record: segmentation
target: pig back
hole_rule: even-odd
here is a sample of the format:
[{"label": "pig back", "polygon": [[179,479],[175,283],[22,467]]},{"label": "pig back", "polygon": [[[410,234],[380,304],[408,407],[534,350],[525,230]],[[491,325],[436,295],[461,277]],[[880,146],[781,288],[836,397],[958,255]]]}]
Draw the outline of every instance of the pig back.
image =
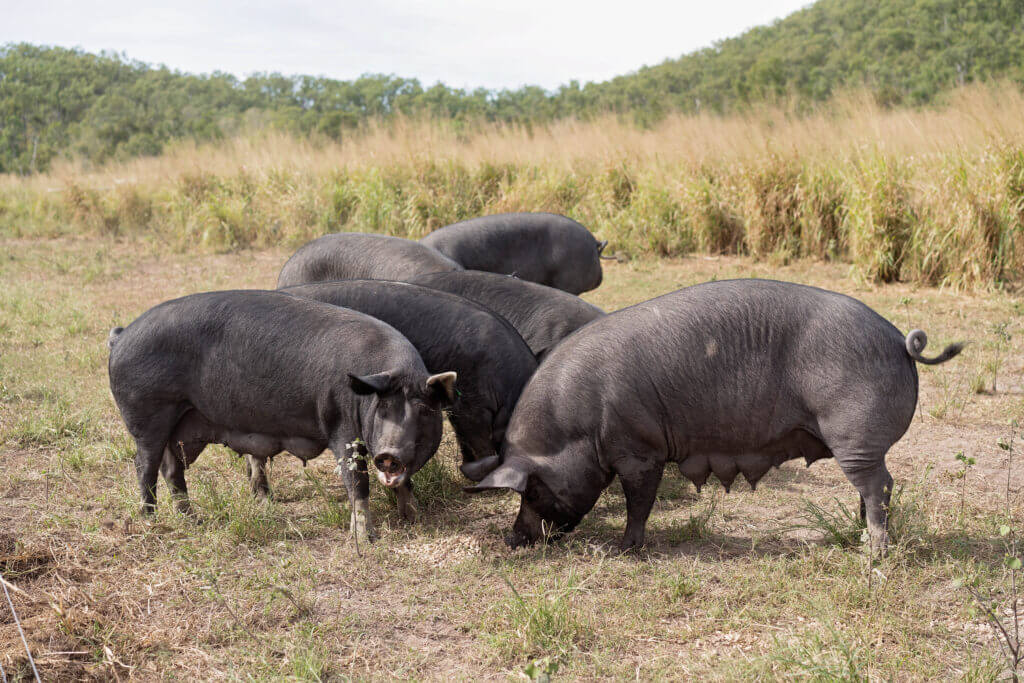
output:
[{"label": "pig back", "polygon": [[281,288],[308,283],[360,278],[404,281],[421,274],[461,270],[461,266],[439,252],[421,243],[392,236],[357,233],[337,233],[323,236],[304,245],[286,262],[279,276],[277,287]]},{"label": "pig back", "polygon": [[523,279],[555,287],[574,294],[593,289],[600,285],[602,278],[598,242],[586,227],[568,217],[549,213],[507,213],[474,218],[440,228],[421,239],[421,243],[431,246],[468,269],[516,276]]},{"label": "pig back", "polygon": [[581,434],[599,434],[602,442],[640,440],[672,454],[697,449],[743,450],[760,448],[801,427],[815,435],[818,419],[842,402],[883,409],[882,401],[903,401],[911,389],[916,400],[916,371],[904,348],[903,335],[865,305],[849,297],[802,285],[760,280],[739,280],[708,283],[684,289],[630,307],[593,322],[557,346],[542,363],[524,391],[509,430],[509,440],[555,441],[580,438]]},{"label": "pig back", "polygon": [[295,433],[293,422],[304,423],[298,433],[319,432],[314,423],[354,399],[348,387],[348,376],[393,372],[397,381],[425,381],[427,372],[414,348],[397,331],[370,316],[277,292],[249,290],[204,293],[169,301],[147,311],[121,333],[111,351],[109,369],[112,393],[129,399],[121,403],[134,406],[180,402],[194,406],[210,421],[263,432],[281,422],[283,432]]}]

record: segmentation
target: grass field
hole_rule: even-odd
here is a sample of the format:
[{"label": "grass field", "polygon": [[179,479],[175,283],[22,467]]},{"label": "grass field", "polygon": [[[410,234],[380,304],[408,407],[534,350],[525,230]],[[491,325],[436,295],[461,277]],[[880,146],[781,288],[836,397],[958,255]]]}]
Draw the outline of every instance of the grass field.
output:
[{"label": "grass field", "polygon": [[[151,520],[137,515],[132,448],[108,393],[106,333],[164,299],[206,289],[271,286],[290,249],[281,247],[189,254],[159,238],[90,236],[0,240],[0,570],[22,591],[12,595],[43,679],[342,679],[346,678],[503,679],[558,666],[558,678],[993,679],[1004,671],[996,635],[959,581],[965,579],[996,598],[1000,615],[1011,604],[1001,525],[1006,524],[1006,456],[996,441],[1011,438],[1010,418],[1024,416],[1024,298],[1004,291],[953,291],[899,284],[874,286],[844,264],[806,259],[788,262],[722,255],[607,263],[605,285],[585,298],[610,310],[712,277],[763,276],[830,287],[862,299],[902,328],[921,327],[929,333],[931,352],[954,339],[974,341],[955,361],[933,368],[923,367],[919,415],[887,459],[897,483],[892,551],[872,566],[856,542],[856,494],[830,459],[806,469],[794,461],[766,476],[755,493],[739,482],[729,494],[710,484],[699,494],[674,471],[667,471],[648,529],[648,547],[636,556],[616,554],[626,515],[617,483],[566,542],[512,552],[500,541],[518,506],[514,495],[465,496],[461,491],[451,439],[416,479],[421,519],[405,526],[376,483],[373,501],[383,528],[379,542],[357,550],[348,532],[347,502],[328,456],[305,468],[292,458],[277,457],[272,470],[273,502],[263,506],[250,500],[241,461],[222,448],[210,448],[187,474],[201,522],[174,513],[161,481],[161,509]],[[14,681],[31,675],[17,631],[4,607],[0,612],[0,664]],[[1010,495],[1014,529],[1024,517],[1019,492],[1024,476],[1019,434]],[[957,452],[976,459],[963,480]]]}]

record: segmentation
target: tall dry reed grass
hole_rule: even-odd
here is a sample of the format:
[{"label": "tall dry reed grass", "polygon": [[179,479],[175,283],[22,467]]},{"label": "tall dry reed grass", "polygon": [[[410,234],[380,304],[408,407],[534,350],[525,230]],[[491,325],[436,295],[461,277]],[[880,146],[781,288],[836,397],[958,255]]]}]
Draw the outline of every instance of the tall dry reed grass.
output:
[{"label": "tall dry reed grass", "polygon": [[186,248],[226,249],[281,243],[296,244],[328,231],[359,230],[417,237],[450,222],[485,213],[508,211],[552,211],[574,216],[625,254],[677,255],[693,251],[749,254],[767,259],[817,258],[852,262],[865,278],[878,281],[906,280],[959,287],[987,287],[1020,282],[1024,271],[1024,98],[1014,86],[996,84],[955,90],[941,109],[887,111],[864,93],[844,94],[817,111],[797,116],[783,109],[764,108],[741,117],[674,116],[646,131],[612,117],[589,122],[565,121],[529,128],[487,124],[463,125],[405,120],[371,125],[339,143],[258,131],[214,146],[177,145],[162,155],[95,168],[78,161],[62,161],[44,176],[0,178],[0,233],[16,236],[45,236],[81,232],[112,234],[147,232]]}]

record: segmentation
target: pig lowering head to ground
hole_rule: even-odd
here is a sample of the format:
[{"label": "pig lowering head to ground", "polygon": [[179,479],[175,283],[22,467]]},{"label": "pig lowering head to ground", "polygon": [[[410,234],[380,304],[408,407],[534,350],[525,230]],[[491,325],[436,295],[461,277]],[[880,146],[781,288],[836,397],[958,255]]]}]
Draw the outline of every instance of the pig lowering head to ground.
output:
[{"label": "pig lowering head to ground", "polygon": [[322,236],[300,247],[285,264],[279,276],[277,288],[317,282],[350,279],[406,280],[427,273],[461,270],[462,266],[428,246],[418,242],[392,236],[358,233],[337,233]]},{"label": "pig lowering head to ground", "polygon": [[576,294],[597,288],[602,283],[601,253],[607,245],[607,241],[599,241],[581,224],[567,217],[549,213],[507,213],[475,218],[440,228],[421,239],[420,243],[432,247],[467,269],[511,275]]},{"label": "pig lowering head to ground", "polygon": [[408,480],[434,453],[441,439],[441,408],[452,401],[455,372],[428,373],[414,346],[393,328],[364,314],[277,292],[248,290],[202,293],[166,302],[148,310],[126,328],[111,331],[108,369],[111,392],[137,448],[135,464],[144,512],[154,511],[157,473],[161,471],[180,510],[189,510],[184,471],[209,443],[219,443],[249,457],[254,493],[266,495],[266,481],[252,464],[286,450],[306,462],[329,447],[337,459],[352,509],[353,532],[365,540],[372,532],[368,498],[366,454],[373,460],[382,484],[396,489],[402,514],[409,499]]},{"label": "pig lowering head to ground", "polygon": [[463,458],[462,472],[475,482],[481,478],[475,471],[494,466],[513,409],[524,386],[536,368],[534,355],[515,329],[504,319],[476,303],[455,295],[409,283],[371,280],[348,280],[291,287],[279,291],[367,313],[394,327],[414,345],[429,370],[437,368],[455,371],[458,376],[457,391],[448,412]]},{"label": "pig lowering head to ground", "polygon": [[522,494],[520,511],[507,541],[512,547],[533,542],[542,536],[542,521],[558,532],[570,531],[593,506],[604,488],[618,475],[626,498],[627,520],[622,549],[642,546],[646,524],[666,462],[676,462],[682,474],[700,487],[713,472],[727,489],[739,473],[753,486],[772,467],[794,458],[816,459],[833,457],[861,496],[873,548],[884,550],[887,542],[887,509],[893,481],[885,465],[885,453],[907,430],[915,410],[918,388],[916,363],[941,364],[961,352],[962,344],[949,345],[937,358],[923,358],[926,334],[916,329],[904,337],[894,326],[856,299],[817,288],[768,280],[732,280],[696,285],[626,308],[590,324],[552,350],[525,388],[510,423],[500,465],[471,490],[509,488]]},{"label": "pig lowering head to ground", "polygon": [[416,284],[451,293],[478,303],[497,313],[513,325],[539,359],[565,337],[589,322],[606,314],[599,308],[574,295],[555,288],[509,276],[472,270],[428,274],[412,279]]}]

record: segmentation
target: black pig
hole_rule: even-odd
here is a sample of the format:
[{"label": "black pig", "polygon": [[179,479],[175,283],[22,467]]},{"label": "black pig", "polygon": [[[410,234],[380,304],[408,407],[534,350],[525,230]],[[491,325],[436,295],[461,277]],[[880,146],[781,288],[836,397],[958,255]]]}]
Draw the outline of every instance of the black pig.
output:
[{"label": "black pig", "polygon": [[520,278],[577,294],[597,288],[602,282],[601,254],[608,241],[599,241],[581,224],[567,217],[549,213],[507,213],[469,219],[439,229],[422,238],[420,242],[435,249],[468,269],[504,274],[513,274]]},{"label": "black pig", "polygon": [[471,479],[480,480],[472,463],[496,456],[516,402],[524,386],[536,368],[534,355],[518,333],[507,321],[476,303],[458,296],[413,284],[370,280],[350,280],[290,287],[279,291],[359,311],[381,320],[397,329],[416,347],[428,369],[440,368],[455,371],[459,378],[449,415],[463,458],[462,472]]},{"label": "black pig", "polygon": [[415,277],[412,282],[455,294],[478,303],[496,312],[511,323],[539,359],[564,338],[587,323],[605,315],[604,311],[576,296],[554,288],[512,277],[477,271],[467,270],[445,273],[436,273]]},{"label": "black pig", "polygon": [[887,507],[893,486],[884,456],[910,425],[917,401],[918,379],[915,363],[941,364],[961,352],[962,344],[949,345],[936,359],[921,356],[927,337],[918,329],[904,337],[893,325],[856,299],[813,287],[765,280],[733,280],[696,285],[626,308],[590,324],[552,350],[524,390],[508,429],[502,464],[472,490],[510,488],[522,494],[521,508],[508,541],[513,546],[538,540],[545,520],[561,531],[571,530],[595,503],[602,490],[618,475],[625,494],[628,515],[622,549],[643,545],[645,527],[665,465],[671,461],[699,487],[712,472],[728,488],[739,473],[753,486],[773,466],[800,456],[808,462],[832,456],[861,495],[873,547],[884,550],[887,540]]},{"label": "black pig", "polygon": [[435,452],[441,436],[441,408],[450,402],[456,376],[452,371],[430,375],[412,344],[390,326],[364,314],[274,291],[229,291],[197,294],[169,301],[150,309],[126,328],[111,331],[108,369],[111,392],[137,447],[135,464],[144,512],[154,510],[157,473],[161,471],[181,509],[189,509],[184,470],[209,443],[221,443],[242,454],[264,459],[285,450],[306,461],[330,447],[337,459],[351,504],[353,530],[365,540],[372,531],[366,461],[348,457],[346,446],[361,442],[372,456],[382,483],[398,489],[400,508],[408,503],[408,479]]}]

